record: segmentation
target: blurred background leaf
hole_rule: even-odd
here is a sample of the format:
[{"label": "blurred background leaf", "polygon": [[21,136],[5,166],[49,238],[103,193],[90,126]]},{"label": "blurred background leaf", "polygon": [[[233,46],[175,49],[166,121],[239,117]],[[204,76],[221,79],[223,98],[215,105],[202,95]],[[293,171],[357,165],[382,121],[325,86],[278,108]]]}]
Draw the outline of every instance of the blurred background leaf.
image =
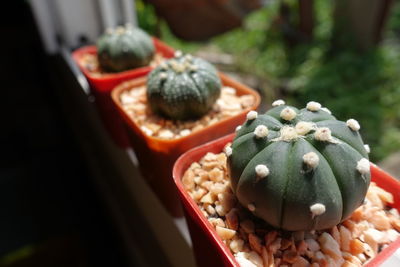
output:
[{"label": "blurred background leaf", "polygon": [[[255,88],[268,96],[285,98],[291,104],[303,106],[310,100],[319,101],[333,112],[339,120],[354,118],[361,122],[363,138],[372,147],[371,159],[377,162],[390,154],[400,150],[400,2],[393,2],[383,34],[383,39],[380,44],[365,50],[358,49],[351,38],[342,37],[334,28],[334,1],[315,0],[313,5],[315,21],[312,40],[303,41],[295,28],[299,21],[298,0],[282,0],[280,1],[268,1],[267,5],[248,16],[243,23],[243,27],[228,32],[203,43],[186,42],[175,37],[163,20],[156,22],[148,8],[139,9],[140,27],[152,29],[151,23],[159,23],[160,37],[170,45],[185,52],[196,53],[210,51],[232,55],[234,61],[228,70],[245,75],[250,75],[259,81],[260,88]],[[271,99],[267,98],[264,105],[269,105]],[[340,46],[335,45],[340,37]]]}]

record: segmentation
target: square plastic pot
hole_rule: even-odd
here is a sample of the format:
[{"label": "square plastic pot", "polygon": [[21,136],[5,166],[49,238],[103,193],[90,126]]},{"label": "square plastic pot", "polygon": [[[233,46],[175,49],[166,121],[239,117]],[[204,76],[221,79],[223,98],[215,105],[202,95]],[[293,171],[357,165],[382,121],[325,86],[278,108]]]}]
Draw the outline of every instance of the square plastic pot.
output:
[{"label": "square plastic pot", "polygon": [[[173,177],[179,193],[192,240],[194,253],[199,267],[206,266],[239,266],[230,250],[222,241],[212,226],[203,215],[195,202],[186,191],[181,181],[185,172],[193,162],[199,161],[207,152],[218,153],[222,152],[225,145],[233,140],[234,133],[216,140],[208,143],[188,151],[179,158],[176,162],[173,171]],[[392,206],[400,211],[400,182],[383,171],[373,164],[371,164],[371,168],[372,180],[380,187],[393,194],[394,198],[394,203]],[[382,251],[365,266],[372,267],[379,266],[395,252],[400,246],[400,238],[399,238]]]},{"label": "square plastic pot", "polygon": [[[116,73],[107,73],[100,75],[94,75],[83,64],[82,59],[85,55],[90,54],[95,55],[97,54],[97,50],[96,46],[86,46],[76,50],[71,54],[74,60],[81,70],[90,85],[92,94],[93,94],[96,100],[96,106],[105,127],[116,144],[121,147],[128,147],[130,144],[122,121],[118,113],[115,109],[110,96],[112,89],[120,83],[124,81],[145,75],[153,68],[148,66],[138,68]],[[174,49],[168,46],[156,38],[152,38],[157,53],[161,54],[165,58],[170,58],[174,56]]]},{"label": "square plastic pot", "polygon": [[223,85],[235,88],[238,95],[244,95],[249,94],[254,96],[255,101],[252,106],[236,115],[225,119],[197,131],[193,132],[187,136],[171,140],[167,140],[149,136],[142,131],[139,125],[132,120],[122,107],[120,96],[124,91],[146,85],[146,77],[132,80],[124,83],[115,88],[112,93],[112,98],[116,106],[124,120],[128,129],[127,131],[139,162],[141,172],[166,208],[174,216],[182,216],[182,212],[178,195],[172,177],[172,169],[175,162],[178,157],[189,149],[218,138],[234,131],[236,127],[244,122],[246,115],[249,111],[257,108],[260,102],[260,97],[257,92],[238,82],[233,80],[220,72],[220,77]]}]

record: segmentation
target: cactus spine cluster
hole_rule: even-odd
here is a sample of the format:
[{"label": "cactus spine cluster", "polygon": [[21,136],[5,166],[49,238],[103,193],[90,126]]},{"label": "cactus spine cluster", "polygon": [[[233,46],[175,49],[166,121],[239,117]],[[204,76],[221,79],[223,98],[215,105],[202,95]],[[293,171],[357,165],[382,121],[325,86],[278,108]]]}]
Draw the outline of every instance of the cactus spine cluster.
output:
[{"label": "cactus spine cluster", "polygon": [[353,119],[343,122],[336,119],[327,108],[323,108],[318,102],[309,102],[305,108],[300,110],[294,107],[286,105],[284,101],[278,100],[273,103],[274,107],[261,116],[254,111],[248,113],[247,120],[242,126],[237,128],[237,134],[231,146],[226,148],[225,152],[228,158],[228,168],[232,188],[240,203],[256,216],[263,219],[272,226],[290,231],[327,229],[338,224],[349,216],[364,200],[370,181],[370,169],[368,157],[369,149],[368,145],[364,145],[359,133],[360,127],[359,123]]},{"label": "cactus spine cluster", "polygon": [[156,113],[162,116],[170,119],[179,120],[194,119],[202,116],[208,112],[219,97],[221,89],[221,82],[216,70],[212,65],[205,60],[188,55],[184,55],[179,51],[177,51],[174,58],[163,62],[149,74],[147,84],[147,92],[148,102],[152,110]]},{"label": "cactus spine cluster", "polygon": [[99,64],[102,70],[106,72],[119,72],[148,65],[154,56],[155,50],[151,37],[145,32],[140,29],[128,24],[124,27],[120,26],[115,29],[108,29],[99,39],[97,43],[97,53]]}]

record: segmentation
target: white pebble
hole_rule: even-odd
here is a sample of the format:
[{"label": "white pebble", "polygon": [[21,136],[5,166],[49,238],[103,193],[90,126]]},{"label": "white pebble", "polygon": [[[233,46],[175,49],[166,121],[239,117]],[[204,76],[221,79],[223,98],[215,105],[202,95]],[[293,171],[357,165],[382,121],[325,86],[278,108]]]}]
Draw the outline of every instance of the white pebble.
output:
[{"label": "white pebble", "polygon": [[308,247],[309,250],[313,252],[316,252],[320,250],[320,247],[318,242],[314,239],[309,238],[311,239],[306,239],[305,242],[307,243]]},{"label": "white pebble", "polygon": [[236,232],[236,231],[226,228],[218,226],[215,227],[217,233],[221,238],[221,239],[225,240],[229,240],[233,238],[235,236]]},{"label": "white pebble", "polygon": [[254,212],[256,208],[255,208],[254,204],[248,204],[248,209],[253,212]]},{"label": "white pebble", "polygon": [[320,203],[317,203],[310,206],[310,210],[313,216],[314,218],[314,216],[318,216],[324,213],[325,213],[326,209],[325,205],[324,205]]},{"label": "white pebble", "polygon": [[357,120],[353,119],[350,119],[346,121],[346,125],[352,130],[354,131],[358,131],[360,129],[360,125]]},{"label": "white pebble", "polygon": [[295,129],[297,133],[297,134],[301,135],[305,135],[309,133],[314,127],[312,123],[310,122],[301,121],[296,124]]},{"label": "white pebble", "polygon": [[255,167],[255,171],[257,175],[259,178],[263,178],[269,175],[270,172],[267,166],[262,164],[260,164]]},{"label": "white pebble", "polygon": [[185,129],[181,130],[179,134],[182,136],[186,136],[190,134],[192,132],[188,129]]},{"label": "white pebble", "polygon": [[308,102],[306,106],[307,110],[317,112],[315,111],[319,111],[321,108],[321,104],[317,102],[313,101],[309,101],[311,102]]},{"label": "white pebble", "polygon": [[155,133],[152,131],[152,130],[145,126],[141,126],[141,129],[146,135],[151,136]]},{"label": "white pebble", "polygon": [[375,242],[380,243],[384,243],[382,242],[385,236],[385,233],[383,231],[379,231],[373,228],[370,228],[366,230],[365,229],[364,234],[365,234],[369,235]]},{"label": "white pebble", "polygon": [[285,101],[284,101],[280,99],[275,101],[272,103],[273,108],[274,107],[282,105],[285,105]]},{"label": "white pebble", "polygon": [[224,151],[227,157],[230,157],[231,156],[233,151],[231,147],[232,146],[228,146],[226,147],[225,147]]},{"label": "white pebble", "polygon": [[256,265],[249,260],[244,256],[244,252],[240,252],[235,255],[235,258],[238,263],[240,267],[257,267]]},{"label": "white pebble", "polygon": [[393,208],[389,210],[389,212],[390,214],[395,216],[398,217],[400,216],[399,211],[397,209]]},{"label": "white pebble", "polygon": [[357,257],[361,262],[365,262],[367,259],[364,253],[361,253],[357,255]]},{"label": "white pebble", "polygon": [[367,153],[370,153],[371,149],[370,151],[370,146],[367,144],[365,144],[364,147]]},{"label": "white pebble", "polygon": [[173,132],[167,129],[160,131],[158,136],[161,138],[166,139],[172,139],[174,136]]},{"label": "white pebble", "polygon": [[357,162],[357,167],[356,167],[358,171],[362,174],[368,174],[370,171],[370,163],[368,159],[364,158],[363,158]]},{"label": "white pebble", "polygon": [[258,114],[256,111],[249,111],[247,114],[247,120],[253,120],[257,118]]},{"label": "white pebble", "polygon": [[390,229],[386,231],[386,237],[392,242],[393,242],[399,237],[399,233],[397,231],[393,229]]},{"label": "white pebble", "polygon": [[241,239],[235,239],[231,241],[229,247],[230,245],[230,249],[234,252],[237,253],[243,249],[244,241]]},{"label": "white pebble", "polygon": [[319,159],[318,155],[314,152],[308,152],[310,153],[306,153],[303,157],[303,162],[310,167],[313,168],[317,167],[319,163]]},{"label": "white pebble", "polygon": [[248,255],[247,259],[251,262],[256,266],[263,266],[263,260],[258,253],[254,251],[250,251],[248,254]]},{"label": "white pebble", "polygon": [[330,129],[326,127],[321,127],[323,128],[317,128],[316,132],[314,134],[315,139],[321,141],[330,141],[332,138],[331,131]]},{"label": "white pebble", "polygon": [[259,125],[255,128],[254,133],[255,137],[258,138],[262,138],[268,136],[269,131],[267,127],[264,125]]},{"label": "white pebble", "polygon": [[221,93],[231,95],[236,95],[236,89],[231,87],[225,86],[227,87],[224,87],[221,91]]},{"label": "white pebble", "polygon": [[285,108],[281,111],[280,116],[281,118],[287,121],[289,121],[293,120],[296,116],[297,115],[295,111],[291,108],[287,107]]},{"label": "white pebble", "polygon": [[121,100],[122,104],[126,105],[131,104],[136,102],[136,98],[133,97],[127,94],[122,94],[121,96]]}]

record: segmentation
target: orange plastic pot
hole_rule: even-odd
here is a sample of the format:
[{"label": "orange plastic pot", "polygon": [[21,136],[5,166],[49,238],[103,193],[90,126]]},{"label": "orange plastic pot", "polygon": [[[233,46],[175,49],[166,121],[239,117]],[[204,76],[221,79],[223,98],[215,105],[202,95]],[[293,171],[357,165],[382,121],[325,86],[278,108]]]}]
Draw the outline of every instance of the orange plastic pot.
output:
[{"label": "orange plastic pot", "polygon": [[[96,46],[87,46],[78,49],[72,53],[72,57],[81,70],[84,75],[87,79],[90,85],[92,94],[93,94],[96,100],[96,105],[102,120],[105,127],[116,144],[121,147],[128,147],[130,144],[122,121],[112,102],[110,94],[113,88],[120,83],[124,81],[145,75],[151,70],[151,66],[147,66],[121,72],[117,73],[108,73],[100,75],[95,75],[85,67],[82,60],[85,55],[90,54],[95,55],[97,54],[97,50]],[[156,38],[153,38],[153,42],[157,53],[161,54],[164,58],[170,58],[174,56],[174,49],[168,46]]]},{"label": "orange plastic pot", "polygon": [[[234,133],[224,137],[195,148],[182,155],[176,162],[173,171],[173,177],[183,205],[184,212],[188,225],[193,245],[194,252],[198,266],[239,266],[229,249],[223,242],[217,234],[213,227],[207,220],[200,210],[195,202],[186,191],[181,181],[185,172],[193,162],[198,162],[207,152],[218,153],[222,152],[225,145],[233,140]],[[394,195],[394,202],[393,207],[400,211],[400,182],[383,171],[373,164],[371,164],[371,168],[372,180],[379,186]],[[374,258],[369,261],[365,266],[372,267],[380,266],[386,260],[400,247],[400,237],[383,250]]]},{"label": "orange plastic pot", "polygon": [[147,179],[149,183],[164,205],[173,216],[182,216],[179,198],[172,178],[172,172],[173,164],[179,156],[191,148],[218,138],[234,131],[238,124],[242,124],[248,111],[257,108],[260,102],[260,97],[257,92],[238,82],[233,80],[220,72],[220,77],[222,81],[223,85],[232,87],[236,89],[238,95],[252,94],[255,99],[253,106],[232,117],[220,121],[202,129],[194,132],[187,136],[172,140],[167,140],[149,136],[145,134],[123,109],[120,99],[120,96],[123,92],[132,88],[143,86],[146,84],[146,77],[132,80],[124,83],[115,88],[112,93],[112,98],[115,104],[127,126],[130,139],[138,159],[143,176]]}]

